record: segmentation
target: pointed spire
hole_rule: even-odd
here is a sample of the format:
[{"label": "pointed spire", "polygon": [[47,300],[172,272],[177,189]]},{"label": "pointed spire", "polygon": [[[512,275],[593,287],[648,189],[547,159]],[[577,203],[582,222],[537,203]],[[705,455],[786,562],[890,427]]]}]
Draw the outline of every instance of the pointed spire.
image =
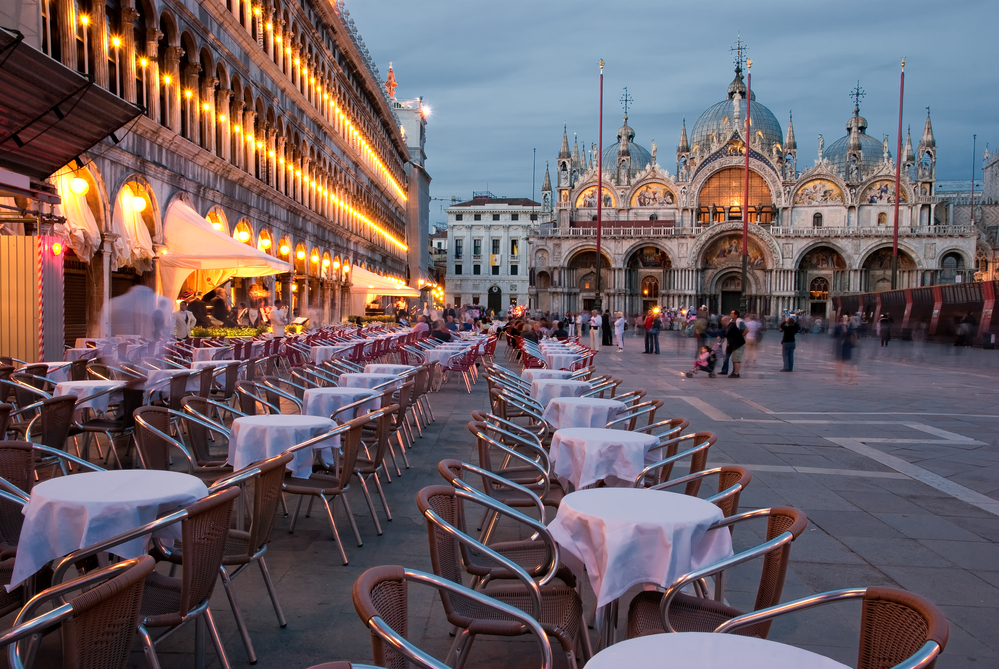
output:
[{"label": "pointed spire", "polygon": [[847,153],[859,153],[863,150],[859,138],[859,128],[858,124],[852,124],[850,127],[850,134],[847,149]]},{"label": "pointed spire", "polygon": [[[630,138],[626,132],[621,132],[618,137],[619,141],[618,157],[626,156],[630,156],[629,141],[634,137],[633,133]],[[624,116],[624,127],[627,128],[627,115]]]},{"label": "pointed spire", "polygon": [[911,128],[908,128],[904,151],[903,154],[903,165],[910,165],[914,163],[915,159],[911,136]]},{"label": "pointed spire", "polygon": [[919,144],[919,149],[930,148],[935,148],[935,142],[932,129],[929,106],[927,108],[927,116],[922,137]]},{"label": "pointed spire", "polygon": [[685,125],[685,116],[683,119],[681,135],[680,142],[677,149],[677,153],[688,153],[690,150],[687,133]]},{"label": "pointed spire", "polygon": [[789,120],[784,149],[786,153],[797,149],[793,126],[793,116],[789,111]]},{"label": "pointed spire", "polygon": [[574,140],[572,153],[571,158],[573,168],[582,170],[583,165],[580,158],[578,145],[578,141],[575,132],[574,135]]},{"label": "pointed spire", "polygon": [[567,136],[567,129],[564,124],[563,138],[559,154],[559,159],[569,159],[571,156]]},{"label": "pointed spire", "polygon": [[549,171],[547,162],[545,172],[544,179],[542,187],[542,192],[550,192],[552,189]]}]

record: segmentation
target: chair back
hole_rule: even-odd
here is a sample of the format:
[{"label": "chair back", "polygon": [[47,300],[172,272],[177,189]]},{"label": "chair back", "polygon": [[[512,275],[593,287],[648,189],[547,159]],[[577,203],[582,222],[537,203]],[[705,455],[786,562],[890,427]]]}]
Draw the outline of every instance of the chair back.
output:
[{"label": "chair back", "polygon": [[113,578],[68,600],[73,610],[72,616],[62,622],[63,668],[70,669],[88,669],[92,667],[104,667],[110,669],[123,669],[128,660],[137,625],[142,597],[145,578],[153,571],[156,562],[148,555],[127,562],[135,563]]},{"label": "chair back", "polygon": [[256,365],[260,358],[247,359],[246,366],[245,381],[252,381],[255,379],[256,371]]},{"label": "chair back", "polygon": [[31,376],[25,380],[28,384],[40,389],[44,390],[44,384],[40,379],[45,379],[48,372],[48,366],[44,364],[31,364],[29,365],[25,365],[22,369],[18,371]]},{"label": "chair back", "polygon": [[198,396],[207,398],[211,391],[213,383],[215,370],[215,366],[207,366],[198,371],[199,383],[199,387]]},{"label": "chair back", "polygon": [[225,382],[224,380],[223,398],[227,401],[231,398],[235,391],[235,385],[239,378],[239,376],[241,365],[237,364],[226,365],[224,376]]},{"label": "chair back", "polygon": [[181,523],[181,532],[183,544],[183,566],[179,613],[184,616],[211,596],[214,589],[225,552],[233,503],[240,493],[239,488],[231,487],[202,499],[186,507],[188,515]]},{"label": "chair back", "polygon": [[147,428],[147,425],[165,434],[169,434],[170,422],[170,410],[164,407],[145,406],[138,409],[134,412],[135,418],[141,418],[135,424],[134,436],[137,450],[144,469],[157,470],[168,470],[170,465],[170,449],[173,444],[162,436]]},{"label": "chair back", "polygon": [[257,464],[261,471],[253,480],[253,507],[249,532],[248,557],[251,557],[270,541],[279,502],[281,498],[282,484],[284,480],[286,465],[294,459],[294,454],[284,453],[278,457],[272,458]]},{"label": "chair back", "polygon": [[4,440],[9,424],[9,417],[14,408],[10,403],[0,403],[0,440]]},{"label": "chair back", "polygon": [[69,375],[71,380],[76,381],[88,380],[88,366],[89,360],[83,358],[71,362],[70,365]]},{"label": "chair back", "polygon": [[38,436],[37,443],[63,451],[73,423],[73,417],[76,407],[77,398],[74,394],[65,396],[52,397],[42,401],[39,417],[35,419],[29,439],[34,435]]},{"label": "chair back", "polygon": [[[34,450],[30,442],[18,441],[0,441],[0,477],[25,493],[30,493],[34,480],[34,469],[35,463]],[[18,544],[24,517],[22,513],[23,506],[0,497],[0,539],[10,547]]]},{"label": "chair back", "polygon": [[[754,610],[758,610],[779,604],[781,597],[791,550],[791,543],[789,542],[765,554]],[[767,528],[766,540],[770,541],[789,531],[795,539],[803,532],[807,525],[807,518],[803,512],[792,507],[772,507],[770,511]],[[766,638],[772,621],[765,621],[756,625],[743,628],[737,633]]]},{"label": "chair back", "polygon": [[363,461],[358,469],[364,474],[376,471],[386,456],[393,431],[392,426],[394,416],[397,410],[397,406],[387,404],[391,401],[388,392],[382,398],[382,404],[386,410],[377,420],[374,432],[373,451],[370,450],[372,443],[366,443],[369,450],[370,465]]},{"label": "chair back", "polygon": [[[214,459],[211,453],[209,444],[210,436],[210,429],[199,420],[188,420],[181,418],[188,435],[188,445],[193,456],[200,464]],[[200,395],[194,396],[189,395],[182,399],[182,405],[185,409],[189,407],[198,414],[206,418],[210,415],[211,409],[207,399]]]},{"label": "chair back", "polygon": [[187,393],[187,386],[189,378],[195,375],[195,372],[183,372],[170,377],[169,385],[169,400],[168,405],[171,410],[177,411],[181,411],[181,401]]},{"label": "chair back", "polygon": [[[0,382],[0,402],[7,403],[11,398],[13,394],[13,388],[6,384]],[[11,374],[15,371],[15,367],[11,365],[0,364],[0,381],[11,381]]]},{"label": "chair back", "polygon": [[[741,494],[752,480],[752,473],[745,467],[734,465],[727,465],[720,468],[718,479],[718,497],[722,498],[712,500],[722,511],[726,518],[738,513]],[[725,491],[735,488],[732,494],[726,495]]]},{"label": "chair back", "polygon": [[[868,587],[862,603],[862,610],[858,669],[872,669],[900,665],[915,654],[928,642],[937,642],[941,651],[946,645],[949,634],[949,625],[943,612],[934,604],[923,597],[911,592],[885,587]],[[931,669],[935,664],[935,659],[925,667]]]}]

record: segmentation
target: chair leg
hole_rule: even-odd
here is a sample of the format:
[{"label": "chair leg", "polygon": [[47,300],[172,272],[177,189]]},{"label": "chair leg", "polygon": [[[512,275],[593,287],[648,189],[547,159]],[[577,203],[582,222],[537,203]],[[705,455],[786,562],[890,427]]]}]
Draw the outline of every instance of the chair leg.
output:
[{"label": "chair leg", "polygon": [[274,610],[279,622],[280,627],[283,628],[287,626],[287,622],[284,615],[273,583],[263,555],[257,560],[260,571],[272,603]]},{"label": "chair leg", "polygon": [[293,533],[299,516],[303,499],[303,495],[299,495],[295,513],[292,518],[289,529],[289,533]]},{"label": "chair leg", "polygon": [[388,451],[390,456],[392,460],[393,468],[396,470],[398,478],[402,476],[402,473],[398,465],[394,448],[391,442],[391,437],[388,442]]},{"label": "chair leg", "polygon": [[205,622],[213,642],[220,664],[223,669],[231,669],[231,666],[225,653],[217,627],[209,607],[206,607],[204,614]]},{"label": "chair leg", "polygon": [[339,495],[339,499],[340,499],[345,511],[359,547],[363,545],[356,522],[345,491]]},{"label": "chair leg", "polygon": [[348,561],[335,522],[332,509],[329,503],[323,495],[320,496],[326,509],[331,526],[333,537],[341,554],[344,566],[348,564]]},{"label": "chair leg", "polygon": [[[409,470],[410,466],[403,441],[401,430],[396,432],[396,436],[397,436],[400,447],[401,454],[406,468]],[[401,471],[400,474],[401,477]]]},{"label": "chair leg", "polygon": [[147,629],[140,624],[137,628],[137,632],[143,640],[143,649],[146,660],[149,665],[150,669],[160,669],[160,665],[153,640]]},{"label": "chair leg", "polygon": [[382,529],[375,510],[372,499],[366,484],[364,476],[361,474],[357,474],[357,476],[361,489],[375,525],[377,534],[382,536]]},{"label": "chair leg", "polygon": [[[377,491],[381,499],[388,521],[392,521],[392,517],[380,479],[376,471],[373,475]],[[382,468],[384,472],[384,462]],[[386,475],[388,475],[386,470]]]},{"label": "chair leg", "polygon": [[224,566],[220,566],[219,569],[225,591],[239,632],[250,664],[255,664],[257,660],[248,629],[247,628],[241,611],[238,605],[232,586],[232,582],[230,577]]}]

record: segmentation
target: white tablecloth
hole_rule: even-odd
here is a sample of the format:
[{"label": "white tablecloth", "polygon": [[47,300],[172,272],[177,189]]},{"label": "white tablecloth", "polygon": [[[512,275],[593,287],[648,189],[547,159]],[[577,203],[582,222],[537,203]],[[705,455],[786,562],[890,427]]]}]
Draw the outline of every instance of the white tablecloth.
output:
[{"label": "white tablecloth", "polygon": [[[100,392],[109,388],[119,387],[124,385],[123,381],[85,380],[83,381],[65,381],[56,384],[53,396],[74,395],[81,398]],[[91,408],[106,413],[110,401],[118,401],[117,393],[109,393],[77,405],[77,408]]]},{"label": "white tablecloth", "polygon": [[563,561],[581,577],[585,567],[599,607],[609,604],[637,584],[651,584],[666,587],[684,573],[707,566],[732,555],[731,535],[727,528],[708,532],[708,527],[723,517],[721,509],[703,499],[670,492],[628,488],[593,488],[574,492],[565,496],[549,529],[560,546]]},{"label": "white tablecloth", "polygon": [[216,367],[216,373],[223,367],[231,365],[238,365],[242,361],[234,360],[205,360],[201,361],[193,361],[190,366],[191,371],[199,371],[205,367],[212,366]]},{"label": "white tablecloth", "polygon": [[[183,374],[191,374],[186,385],[186,390],[193,391],[197,391],[200,387],[200,380],[197,373],[191,373],[196,370],[190,369],[167,368],[169,369],[156,369],[148,371],[146,386],[149,389],[167,394],[169,393],[170,383],[167,379]],[[206,361],[207,365],[211,365],[213,361]]]},{"label": "white tablecloth", "polygon": [[656,634],[619,642],[597,653],[586,665],[587,669],[659,669],[667,664],[666,659],[670,659],[669,664],[686,669],[730,669],[734,667],[741,669],[846,669],[846,665],[806,650],[772,641],[733,634],[720,634],[688,632],[680,634]]},{"label": "white tablecloth", "polygon": [[551,399],[543,414],[544,419],[557,430],[564,428],[603,428],[627,408],[625,404],[617,400],[596,398],[572,397],[560,397]]},{"label": "white tablecloth", "polygon": [[71,368],[69,362],[44,362],[39,364],[47,364],[47,370],[46,377],[56,383],[68,381]]},{"label": "white tablecloth", "polygon": [[[379,392],[364,388],[342,387],[323,387],[305,389],[302,410],[303,415],[320,416],[328,418],[335,412],[344,406],[360,400],[365,397],[373,397],[370,401],[357,408],[361,410],[375,410],[380,408],[381,400]],[[342,419],[351,419],[355,416],[348,416],[345,411]]]},{"label": "white tablecloth", "polygon": [[353,344],[347,345],[339,345],[335,346],[327,345],[319,345],[311,347],[311,352],[313,363],[317,365],[329,360],[336,358],[341,353],[349,351],[353,348]]},{"label": "white tablecloth", "polygon": [[550,369],[570,369],[573,364],[577,361],[579,356],[571,353],[556,353],[543,351],[544,360]]},{"label": "white tablecloth", "polygon": [[[13,572],[12,584],[18,584],[50,561],[140,526],[206,496],[208,491],[201,479],[184,473],[152,470],[119,470],[103,472],[89,472],[51,479],[37,484],[32,489],[29,502],[23,511],[25,517]],[[111,552],[125,559],[138,557],[146,553],[146,542],[137,539],[117,547]],[[165,538],[180,538],[180,527],[179,523],[163,534]]]},{"label": "white tablecloth", "polygon": [[200,347],[192,350],[192,361],[211,361],[215,359],[215,356],[220,354],[225,358],[232,358],[232,349],[221,347]]},{"label": "white tablecloth", "polygon": [[423,351],[423,354],[425,362],[437,362],[445,366],[450,358],[461,353],[461,349],[455,348],[437,348],[432,350]]},{"label": "white tablecloth", "polygon": [[571,376],[572,372],[567,370],[543,369],[524,369],[520,377],[529,383],[537,379],[567,379]]},{"label": "white tablecloth", "polygon": [[416,368],[410,365],[394,364],[381,364],[374,363],[365,365],[364,373],[381,374],[402,375],[412,371]]},{"label": "white tablecloth", "polygon": [[[228,461],[237,470],[277,455],[291,447],[333,429],[338,423],[328,418],[305,415],[260,415],[235,418],[229,445]],[[314,449],[305,449],[295,452],[293,460],[287,465],[293,476],[300,478],[308,478],[312,472],[314,450],[321,451],[320,455],[327,461],[332,461],[332,448],[340,448],[340,436],[335,436],[324,442]]]},{"label": "white tablecloth", "polygon": [[631,487],[635,479],[649,461],[648,451],[659,444],[658,436],[641,433],[599,428],[576,427],[556,430],[551,440],[550,455],[552,470],[560,480],[571,482],[577,489],[592,485],[606,478],[608,485]]},{"label": "white tablecloth", "polygon": [[591,386],[588,382],[559,379],[539,379],[532,381],[531,395],[542,407],[546,407],[553,398],[560,397],[579,396],[590,390]]},{"label": "white tablecloth", "polygon": [[403,379],[395,375],[389,374],[359,373],[345,373],[340,375],[339,380],[340,387],[363,388],[371,388],[391,380],[397,381],[392,386],[384,386],[388,388],[398,389],[404,383]]},{"label": "white tablecloth", "polygon": [[65,361],[74,361],[83,358],[91,359],[96,357],[101,353],[101,349],[89,348],[71,348],[65,350],[64,355]]}]

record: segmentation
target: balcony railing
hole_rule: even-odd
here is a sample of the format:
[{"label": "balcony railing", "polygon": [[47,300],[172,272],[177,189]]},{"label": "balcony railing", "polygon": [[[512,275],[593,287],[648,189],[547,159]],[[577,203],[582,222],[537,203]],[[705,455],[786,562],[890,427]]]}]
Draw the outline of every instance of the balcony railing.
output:
[{"label": "balcony railing", "polygon": [[[675,226],[663,227],[622,227],[616,225],[602,227],[601,237],[679,237],[694,236],[702,231],[702,227],[679,227]],[[596,227],[557,227],[551,224],[543,224],[534,229],[536,235],[544,237],[596,237]]]},{"label": "balcony railing", "polygon": [[[770,233],[776,237],[891,237],[893,233],[893,227],[888,225],[873,227],[823,227],[819,228],[807,227],[770,227]],[[976,236],[977,232],[974,226],[911,226],[899,227],[899,235],[905,237],[953,237]]]}]

